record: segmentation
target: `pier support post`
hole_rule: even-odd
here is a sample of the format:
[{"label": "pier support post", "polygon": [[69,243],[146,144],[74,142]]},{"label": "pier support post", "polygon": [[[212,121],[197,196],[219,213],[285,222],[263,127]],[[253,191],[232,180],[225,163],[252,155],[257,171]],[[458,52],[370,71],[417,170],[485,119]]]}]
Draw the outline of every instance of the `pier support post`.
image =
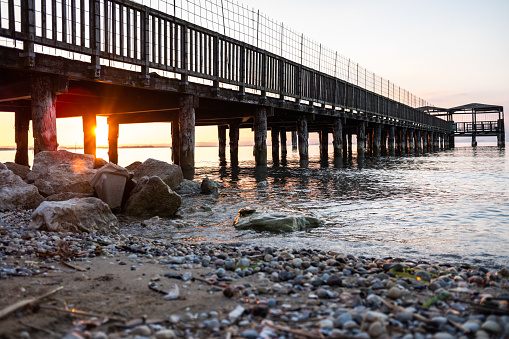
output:
[{"label": "pier support post", "polygon": [[408,131],[409,149],[409,154],[414,154],[415,152],[415,146],[414,133],[414,129],[409,129]]},{"label": "pier support post", "polygon": [[360,121],[357,127],[357,153],[358,157],[363,157],[365,153],[366,133],[366,122],[364,121]]},{"label": "pier support post", "polygon": [[96,118],[96,114],[93,112],[87,112],[82,115],[82,124],[84,136],[84,154],[88,154],[96,156],[96,135],[95,130],[97,126]]},{"label": "pier support post", "polygon": [[395,127],[394,125],[390,125],[389,128],[388,145],[389,153],[391,156],[395,155]]},{"label": "pier support post", "polygon": [[180,98],[179,116],[180,142],[180,165],[182,169],[183,175],[185,179],[193,180],[195,169],[195,118],[194,97],[191,95],[182,95]]},{"label": "pier support post", "polygon": [[322,167],[328,167],[328,132],[326,128],[322,128],[320,131],[320,162]]},{"label": "pier support post", "polygon": [[416,150],[419,155],[422,151],[422,143],[421,134],[421,130],[417,130],[415,131],[416,137]]},{"label": "pier support post", "polygon": [[292,150],[293,151],[297,151],[298,147],[297,148],[298,144],[297,131],[291,131]]},{"label": "pier support post", "polygon": [[382,127],[381,123],[377,123],[375,126],[374,131],[374,144],[373,142],[374,151],[373,155],[377,157],[381,156],[380,155],[381,149],[382,129]]},{"label": "pier support post", "polygon": [[348,147],[347,145],[348,151],[348,156],[351,157],[353,156],[353,150],[352,135],[353,134],[349,133],[347,135],[347,141]]},{"label": "pier support post", "polygon": [[118,146],[119,128],[119,124],[117,120],[112,117],[107,118],[108,128],[108,161],[118,165]]},{"label": "pier support post", "polygon": [[16,151],[15,158],[14,162],[21,165],[29,166],[29,158],[28,153],[29,149],[28,144],[28,139],[30,116],[30,108],[18,108],[15,113],[15,135]]},{"label": "pier support post", "polygon": [[286,161],[287,155],[287,141],[286,128],[280,128],[280,132],[281,154],[281,159],[284,166]]},{"label": "pier support post", "polygon": [[173,163],[177,165],[180,165],[180,132],[179,123],[179,119],[178,117],[172,121],[171,124],[171,132],[172,142],[171,146],[172,154],[171,158]]},{"label": "pier support post", "polygon": [[451,133],[449,136],[449,144],[450,148],[455,148],[455,137],[454,133]]},{"label": "pier support post", "polygon": [[258,107],[255,112],[254,121],[254,135],[255,151],[254,149],[255,157],[255,162],[256,166],[267,166],[267,148],[266,144],[267,132],[267,116],[265,107]]},{"label": "pier support post", "polygon": [[497,124],[497,146],[500,147],[505,147],[505,136],[504,119],[498,119]]},{"label": "pier support post", "polygon": [[380,151],[382,155],[387,155],[387,141],[388,131],[384,128],[382,128],[381,131],[381,144]]},{"label": "pier support post", "polygon": [[34,155],[42,151],[56,151],[58,146],[57,140],[56,121],[56,94],[53,90],[54,84],[51,76],[34,74],[32,77],[31,86],[31,105],[33,126],[34,148]]},{"label": "pier support post", "polygon": [[272,147],[271,145],[272,154],[273,166],[279,166],[279,136],[280,132],[278,127],[274,125],[274,126],[271,127],[271,141]]},{"label": "pier support post", "polygon": [[341,119],[342,118],[334,118],[333,123],[333,143],[334,157],[335,159],[342,158],[343,144],[343,125]]},{"label": "pier support post", "polygon": [[220,166],[226,166],[226,134],[227,126],[225,125],[218,125],[218,130],[219,152],[218,157],[219,155],[219,160]]},{"label": "pier support post", "polygon": [[423,131],[423,153],[425,153],[429,152],[429,131]]},{"label": "pier support post", "polygon": [[403,128],[401,129],[400,144],[401,154],[404,155],[407,153],[407,128]]},{"label": "pier support post", "polygon": [[230,155],[230,159],[231,167],[234,168],[238,167],[239,163],[238,157],[239,135],[240,135],[239,130],[239,123],[236,121],[232,121],[229,125],[229,137]]},{"label": "pier support post", "polygon": [[300,161],[300,167],[308,167],[309,162],[308,147],[308,131],[307,118],[305,114],[299,115],[297,120],[298,140],[298,145]]}]

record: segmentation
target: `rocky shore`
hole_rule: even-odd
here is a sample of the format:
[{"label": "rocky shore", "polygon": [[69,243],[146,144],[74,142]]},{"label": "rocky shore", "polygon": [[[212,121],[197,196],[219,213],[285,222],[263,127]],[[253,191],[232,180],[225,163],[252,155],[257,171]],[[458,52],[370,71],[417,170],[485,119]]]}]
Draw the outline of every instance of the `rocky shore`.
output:
[{"label": "rocky shore", "polygon": [[[509,271],[506,267],[491,269],[464,264],[413,262],[398,258],[369,258],[329,252],[324,249],[296,249],[246,247],[241,244],[202,244],[145,239],[128,234],[129,224],[136,220],[127,218],[120,221],[120,233],[105,235],[90,233],[61,233],[36,230],[30,227],[31,211],[18,209],[0,212],[0,338],[111,338],[414,338],[509,338]],[[19,305],[24,299],[32,302]]]}]

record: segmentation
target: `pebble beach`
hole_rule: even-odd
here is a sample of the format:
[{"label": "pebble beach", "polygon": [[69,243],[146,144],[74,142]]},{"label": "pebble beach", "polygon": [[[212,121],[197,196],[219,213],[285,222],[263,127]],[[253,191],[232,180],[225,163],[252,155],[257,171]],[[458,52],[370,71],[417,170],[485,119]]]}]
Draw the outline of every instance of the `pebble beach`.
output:
[{"label": "pebble beach", "polygon": [[45,232],[30,228],[31,210],[0,211],[0,338],[64,338],[68,339],[161,338],[439,338],[509,338],[509,271],[507,267],[483,267],[470,264],[411,261],[404,258],[375,258],[330,252],[323,248],[287,249],[283,248],[247,246],[240,243],[218,244],[152,239],[131,235],[129,231],[138,221],[134,219],[120,218],[120,233],[108,235]]}]

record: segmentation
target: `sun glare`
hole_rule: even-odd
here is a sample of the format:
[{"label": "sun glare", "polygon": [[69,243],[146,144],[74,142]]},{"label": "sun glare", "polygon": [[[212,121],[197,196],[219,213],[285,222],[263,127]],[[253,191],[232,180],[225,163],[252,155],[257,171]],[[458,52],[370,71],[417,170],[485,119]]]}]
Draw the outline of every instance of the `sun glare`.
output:
[{"label": "sun glare", "polygon": [[107,119],[102,117],[97,117],[97,126],[95,130],[96,138],[96,143],[98,147],[103,147],[108,146],[108,130]]}]

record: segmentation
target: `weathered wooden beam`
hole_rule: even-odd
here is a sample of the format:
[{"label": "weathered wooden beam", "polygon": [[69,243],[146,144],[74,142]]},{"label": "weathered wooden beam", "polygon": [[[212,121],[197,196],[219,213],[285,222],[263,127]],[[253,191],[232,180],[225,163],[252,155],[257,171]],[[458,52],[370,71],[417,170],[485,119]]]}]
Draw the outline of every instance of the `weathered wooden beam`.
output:
[{"label": "weathered wooden beam", "polygon": [[216,128],[218,128],[218,133],[219,151],[219,155],[218,153],[220,166],[226,166],[226,131],[228,126],[226,125],[220,125]]},{"label": "weathered wooden beam", "polygon": [[279,143],[279,136],[280,132],[278,126],[274,124],[271,128],[271,144],[272,144],[271,148],[272,154],[273,166],[279,166],[279,148],[280,150]]},{"label": "weathered wooden beam", "polygon": [[33,125],[34,147],[34,153],[36,154],[42,151],[56,151],[58,146],[57,140],[56,121],[56,95],[53,89],[53,80],[51,76],[34,74],[31,83],[31,105]]},{"label": "weathered wooden beam", "polygon": [[319,136],[320,142],[320,163],[322,167],[328,167],[328,133],[327,129],[322,129],[320,132]]},{"label": "weathered wooden beam", "polygon": [[28,143],[29,126],[30,118],[30,109],[26,108],[18,108],[15,113],[15,138],[16,146],[15,163],[22,165],[29,166],[29,162],[28,151],[29,150]]},{"label": "weathered wooden beam", "polygon": [[343,124],[341,118],[333,118],[333,142],[334,158],[342,158],[343,144]]},{"label": "weathered wooden beam", "polygon": [[366,122],[361,120],[358,124],[357,129],[357,156],[362,158],[365,154],[366,134]]},{"label": "weathered wooden beam", "polygon": [[194,97],[191,95],[182,95],[180,98],[179,123],[180,131],[180,165],[185,179],[193,180],[195,169],[195,118]]},{"label": "weathered wooden beam", "polygon": [[239,152],[238,147],[239,149],[239,122],[237,121],[231,121],[229,125],[229,135],[230,155],[230,159],[231,167],[233,168],[237,168],[239,164],[238,156]]},{"label": "weathered wooden beam", "polygon": [[308,132],[308,124],[306,115],[302,114],[298,116],[297,123],[298,143],[300,162],[300,166],[305,168],[309,165],[308,142],[309,137]]},{"label": "weathered wooden beam", "polygon": [[97,126],[96,120],[96,116],[94,112],[86,112],[82,115],[82,119],[84,138],[84,153],[96,156],[96,137],[95,130]]},{"label": "weathered wooden beam", "polygon": [[175,116],[171,123],[171,136],[172,140],[171,149],[172,150],[171,157],[173,163],[177,165],[180,165],[180,133],[179,120],[179,116]]},{"label": "weathered wooden beam", "polygon": [[118,146],[119,128],[119,124],[115,117],[109,117],[107,121],[108,123],[108,152],[109,162],[116,164],[118,164]]},{"label": "weathered wooden beam", "polygon": [[255,157],[255,162],[256,166],[267,166],[267,148],[266,144],[267,132],[267,113],[265,107],[258,107],[256,110],[254,120],[254,143],[255,151],[254,149]]}]

